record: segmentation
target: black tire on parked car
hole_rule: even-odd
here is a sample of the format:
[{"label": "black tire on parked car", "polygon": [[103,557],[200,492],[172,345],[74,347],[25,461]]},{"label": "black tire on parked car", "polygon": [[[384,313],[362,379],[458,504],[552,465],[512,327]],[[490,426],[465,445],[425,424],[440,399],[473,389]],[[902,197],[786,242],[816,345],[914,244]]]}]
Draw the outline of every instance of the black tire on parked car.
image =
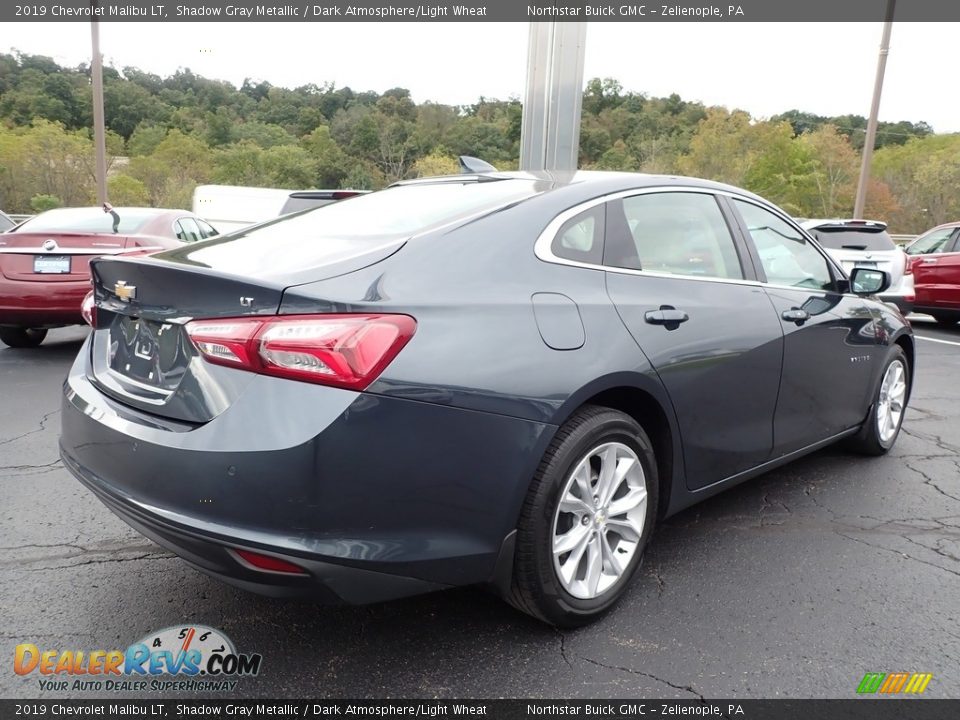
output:
[{"label": "black tire on parked car", "polygon": [[910,372],[909,363],[905,353],[899,345],[894,345],[880,376],[880,381],[876,389],[869,413],[859,432],[850,439],[848,446],[854,451],[862,454],[876,456],[886,454],[894,444],[901,428],[910,392]]},{"label": "black tire on parked car", "polygon": [[38,329],[18,327],[0,327],[0,341],[12,348],[33,348],[39,346],[43,341],[47,334],[47,329]]},{"label": "black tire on parked car", "polygon": [[960,319],[960,314],[938,313],[933,315],[936,322],[940,325],[948,327],[955,326]]},{"label": "black tire on parked car", "polygon": [[[609,408],[584,405],[558,430],[536,473],[523,505],[518,529],[511,591],[506,599],[516,608],[556,626],[575,627],[592,622],[612,608],[624,593],[640,562],[657,515],[658,477],[653,447],[643,428],[630,416]],[[563,548],[576,541],[569,553]]]}]

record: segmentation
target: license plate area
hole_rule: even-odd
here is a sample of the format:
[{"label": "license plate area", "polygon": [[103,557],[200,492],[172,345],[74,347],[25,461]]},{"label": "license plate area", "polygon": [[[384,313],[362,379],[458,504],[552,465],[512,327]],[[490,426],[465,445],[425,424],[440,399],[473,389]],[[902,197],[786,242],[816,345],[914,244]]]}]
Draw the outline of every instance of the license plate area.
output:
[{"label": "license plate area", "polygon": [[71,257],[67,255],[35,255],[33,263],[33,271],[37,274],[69,274],[71,271]]},{"label": "license plate area", "polygon": [[190,354],[184,343],[184,335],[180,326],[174,324],[125,316],[117,316],[110,328],[108,366],[114,374],[161,391],[172,391],[178,386],[190,363]]}]

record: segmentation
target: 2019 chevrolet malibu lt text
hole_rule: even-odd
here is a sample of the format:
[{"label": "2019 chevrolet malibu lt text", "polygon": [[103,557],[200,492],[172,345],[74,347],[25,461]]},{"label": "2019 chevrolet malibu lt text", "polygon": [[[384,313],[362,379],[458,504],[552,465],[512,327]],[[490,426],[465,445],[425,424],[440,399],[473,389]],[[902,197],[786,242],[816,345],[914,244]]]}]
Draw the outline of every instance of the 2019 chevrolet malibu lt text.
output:
[{"label": "2019 chevrolet malibu lt text", "polygon": [[849,275],[785,214],[752,193],[688,178],[581,172],[570,174],[486,173],[411,181],[222,237],[140,258],[94,260],[94,328],[65,380],[60,454],[67,468],[127,523],[205,572],[244,588],[274,595],[310,594],[331,602],[366,603],[468,584],[492,584],[515,606],[552,624],[571,626],[595,620],[624,594],[657,520],[776,466],[841,439],[865,454],[884,454],[896,440],[909,396],[914,363],[912,330],[897,310],[872,298],[890,282],[883,270],[856,268]]}]

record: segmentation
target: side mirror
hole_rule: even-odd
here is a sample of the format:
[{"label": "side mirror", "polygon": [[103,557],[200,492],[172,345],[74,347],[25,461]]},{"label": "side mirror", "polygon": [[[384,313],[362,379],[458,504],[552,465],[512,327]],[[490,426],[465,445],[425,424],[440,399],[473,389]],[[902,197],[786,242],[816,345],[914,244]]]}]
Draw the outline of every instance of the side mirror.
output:
[{"label": "side mirror", "polygon": [[856,267],[851,271],[849,280],[851,292],[857,295],[872,295],[880,293],[889,288],[890,284],[890,276],[887,272],[870,268]]}]

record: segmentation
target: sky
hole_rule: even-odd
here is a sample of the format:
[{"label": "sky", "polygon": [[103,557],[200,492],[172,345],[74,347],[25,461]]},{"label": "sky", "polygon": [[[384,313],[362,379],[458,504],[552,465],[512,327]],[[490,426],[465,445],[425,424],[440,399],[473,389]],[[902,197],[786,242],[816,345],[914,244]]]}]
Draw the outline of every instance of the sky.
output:
[{"label": "sky", "polygon": [[[417,102],[430,101],[456,105],[473,103],[481,96],[495,98],[524,97],[528,27],[526,23],[128,23],[101,23],[101,49],[107,63],[119,68],[131,66],[166,77],[182,67],[201,75],[240,85],[246,77],[286,87],[330,82],[360,91],[407,87]],[[820,115],[869,114],[881,34],[882,23],[652,23],[588,23],[584,78],[613,77],[626,89],[660,97],[676,92],[685,100],[742,109],[761,119],[795,108]],[[960,23],[894,23],[880,113],[881,121],[926,121],[938,132],[960,132],[960,94],[952,91],[960,60],[956,45]],[[50,56],[69,67],[90,60],[90,35],[87,23],[8,23],[0,49]]]}]

